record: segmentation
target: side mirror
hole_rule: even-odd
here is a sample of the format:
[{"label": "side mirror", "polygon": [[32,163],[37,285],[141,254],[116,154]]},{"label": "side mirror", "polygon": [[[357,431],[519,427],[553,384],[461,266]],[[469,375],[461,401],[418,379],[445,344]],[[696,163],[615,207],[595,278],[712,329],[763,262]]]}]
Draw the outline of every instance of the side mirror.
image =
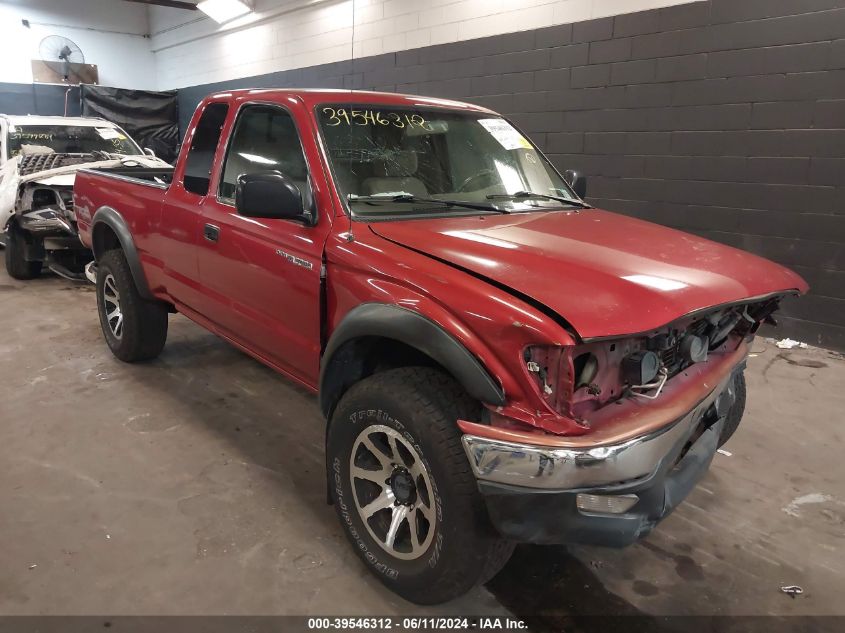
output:
[{"label": "side mirror", "polygon": [[293,182],[279,171],[269,171],[256,173],[240,175],[237,179],[235,198],[236,208],[239,214],[249,217],[304,220],[310,222],[311,214],[305,212],[300,190]]},{"label": "side mirror", "polygon": [[143,148],[143,153],[152,158],[155,158],[156,156],[155,152],[152,149],[148,148]]},{"label": "side mirror", "polygon": [[587,193],[587,182],[586,177],[579,172],[574,170],[566,170],[563,175],[564,178],[567,183],[580,198],[585,198]]}]

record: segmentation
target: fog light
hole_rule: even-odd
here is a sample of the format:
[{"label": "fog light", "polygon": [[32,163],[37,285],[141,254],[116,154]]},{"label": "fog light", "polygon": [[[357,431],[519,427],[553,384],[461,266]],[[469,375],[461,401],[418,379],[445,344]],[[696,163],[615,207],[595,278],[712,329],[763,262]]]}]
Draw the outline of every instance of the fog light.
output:
[{"label": "fog light", "polygon": [[620,495],[616,496],[602,495],[596,495],[579,493],[576,498],[576,504],[578,509],[584,512],[589,512],[609,514],[620,514],[625,512],[637,503],[639,497],[634,494]]}]

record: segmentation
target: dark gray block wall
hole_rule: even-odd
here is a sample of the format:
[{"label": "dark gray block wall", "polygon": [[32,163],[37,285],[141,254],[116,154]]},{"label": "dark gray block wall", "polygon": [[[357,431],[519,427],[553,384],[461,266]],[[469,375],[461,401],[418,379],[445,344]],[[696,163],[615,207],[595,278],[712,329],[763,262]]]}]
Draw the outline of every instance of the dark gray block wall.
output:
[{"label": "dark gray block wall", "polygon": [[[0,113],[14,115],[24,115],[29,114],[51,116],[60,116],[64,114],[67,86],[52,84],[32,84],[6,83],[0,82]],[[70,87],[70,92],[67,96],[68,116],[79,116],[81,111],[79,87]]]},{"label": "dark gray block wall", "polygon": [[368,88],[454,98],[481,103],[507,115],[542,146],[559,168],[581,168],[589,177],[589,199],[598,206],[686,230],[763,255],[799,271],[813,287],[809,296],[785,305],[778,334],[829,347],[845,349],[845,45],[845,0],[711,0],[680,6],[378,56],[180,90],[183,127],[201,97],[218,88],[283,86]]}]

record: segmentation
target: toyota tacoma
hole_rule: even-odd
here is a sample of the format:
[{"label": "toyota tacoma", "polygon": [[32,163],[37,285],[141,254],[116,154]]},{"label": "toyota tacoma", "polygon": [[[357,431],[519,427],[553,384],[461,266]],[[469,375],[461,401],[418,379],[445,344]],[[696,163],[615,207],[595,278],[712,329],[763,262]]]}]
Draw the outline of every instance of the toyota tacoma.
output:
[{"label": "toyota tacoma", "polygon": [[391,589],[417,604],[446,601],[491,578],[506,563],[515,542],[625,546],[644,536],[677,506],[705,474],[718,447],[735,432],[747,397],[743,371],[752,339],[786,296],[805,293],[808,285],[792,271],[757,256],[669,228],[591,207],[584,199],[586,180],[575,172],[559,173],[530,140],[505,118],[483,107],[435,98],[351,91],[241,90],[210,95],[196,109],[174,170],[82,170],[76,180],[74,203],[82,239],[95,253],[99,319],[107,345],[124,362],[153,359],[165,345],[169,312],[181,313],[316,394],[326,425],[327,494],[352,545],[366,567]]}]

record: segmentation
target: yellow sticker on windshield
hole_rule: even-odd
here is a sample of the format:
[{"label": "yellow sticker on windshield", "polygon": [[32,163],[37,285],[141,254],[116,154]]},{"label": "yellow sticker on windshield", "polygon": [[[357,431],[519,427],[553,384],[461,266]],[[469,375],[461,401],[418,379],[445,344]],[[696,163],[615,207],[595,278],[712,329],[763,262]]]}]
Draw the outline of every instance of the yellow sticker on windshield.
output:
[{"label": "yellow sticker on windshield", "polygon": [[107,140],[118,138],[119,134],[117,130],[113,128],[95,128],[97,133],[102,139]]},{"label": "yellow sticker on windshield", "polygon": [[532,149],[530,142],[526,139],[509,123],[506,120],[499,118],[493,119],[479,119],[479,123],[507,150],[522,149]]}]

